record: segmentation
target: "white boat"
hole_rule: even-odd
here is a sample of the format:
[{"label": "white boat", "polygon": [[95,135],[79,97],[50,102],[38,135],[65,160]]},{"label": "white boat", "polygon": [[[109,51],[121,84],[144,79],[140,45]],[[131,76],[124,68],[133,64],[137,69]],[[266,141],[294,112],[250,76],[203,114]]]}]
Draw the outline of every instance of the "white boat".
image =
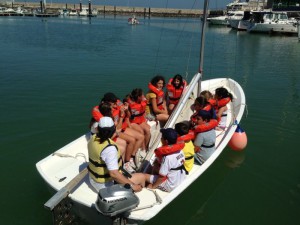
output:
[{"label": "white boat", "polygon": [[229,24],[231,28],[238,30],[247,30],[248,24],[249,26],[250,18],[250,11],[239,11],[236,13],[228,19]]},{"label": "white boat", "polygon": [[78,16],[79,14],[78,10],[76,9],[71,9],[69,13],[69,16]]},{"label": "white boat", "polygon": [[83,7],[81,11],[78,12],[79,16],[97,16],[98,13],[96,9],[91,9],[91,13],[89,12],[89,8],[87,7]]},{"label": "white boat", "polygon": [[[195,164],[185,181],[169,193],[158,190],[153,191],[145,188],[140,192],[135,193],[139,200],[138,206],[122,213],[121,218],[117,215],[110,217],[97,212],[97,193],[91,187],[87,174],[88,154],[87,143],[90,137],[89,133],[82,136],[43,159],[36,164],[37,169],[39,173],[48,185],[57,192],[44,206],[59,215],[53,218],[59,219],[60,215],[64,215],[62,211],[65,207],[67,211],[72,207],[73,212],[80,217],[89,221],[97,221],[97,224],[111,224],[113,219],[117,220],[125,217],[129,224],[140,224],[152,218],[156,215],[190,186],[197,179],[202,175],[218,157],[227,145],[235,131],[238,125],[236,121],[241,121],[245,107],[245,96],[243,90],[239,84],[233,80],[228,78],[221,78],[202,81],[202,75],[200,72],[195,74],[193,78],[184,92],[176,108],[173,112],[165,126],[166,127],[173,127],[178,122],[189,120],[190,117],[193,113],[191,106],[196,98],[202,90],[208,90],[214,93],[214,90],[219,87],[226,87],[235,99],[227,105],[228,109],[226,128],[224,131],[216,131],[217,136],[216,143],[216,151],[202,165]],[[155,158],[154,150],[161,145],[160,140],[160,126],[153,122],[149,122],[151,129],[151,138],[149,151],[140,169],[142,171],[146,171],[147,167],[152,164]],[[206,23],[207,14],[205,13],[203,27],[202,28],[201,53],[199,70],[202,71],[204,50],[204,34]],[[112,203],[121,202],[126,199],[121,196]],[[60,201],[66,198],[71,204],[61,204]],[[206,13],[208,1],[206,0],[204,8]]]},{"label": "white boat", "polygon": [[300,42],[300,21],[298,19],[297,25],[298,39]]},{"label": "white boat", "polygon": [[[264,8],[265,4],[265,1],[257,0],[259,1],[254,1],[252,0],[244,2],[239,2],[241,1],[237,0],[226,5],[226,11],[225,15],[214,17],[209,17],[208,20],[212,25],[224,25],[228,26],[239,27],[239,21],[243,18],[244,14],[244,11],[260,10]],[[231,20],[231,19],[235,21],[233,25],[231,25],[229,21]],[[240,26],[242,29],[242,26],[243,22],[242,21]]]},{"label": "white boat", "polygon": [[289,19],[287,13],[285,12],[276,12],[271,12],[259,14],[257,15],[253,21],[249,23],[249,25],[247,29],[248,32],[253,32],[272,33],[280,33],[293,34],[297,34],[297,21],[294,19]]}]

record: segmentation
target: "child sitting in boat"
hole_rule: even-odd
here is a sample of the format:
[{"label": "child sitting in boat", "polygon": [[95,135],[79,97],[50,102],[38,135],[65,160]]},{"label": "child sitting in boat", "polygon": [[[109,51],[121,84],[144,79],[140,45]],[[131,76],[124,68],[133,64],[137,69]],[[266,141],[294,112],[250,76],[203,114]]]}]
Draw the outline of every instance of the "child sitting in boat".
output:
[{"label": "child sitting in boat", "polygon": [[165,96],[163,89],[165,85],[165,78],[162,76],[158,75],[154,77],[153,77],[151,81],[148,85],[149,91],[146,95],[147,102],[146,111],[146,118],[151,121],[152,120],[157,120],[161,122],[163,124],[167,121],[169,117],[166,105]]},{"label": "child sitting in boat", "polygon": [[130,184],[132,189],[136,192],[141,191],[145,184],[145,175],[141,173],[136,173],[126,178],[121,172],[122,166],[122,160],[120,151],[117,146],[115,142],[111,138],[114,133],[115,133],[116,129],[115,125],[111,117],[103,117],[99,120],[98,133],[92,136],[88,143],[88,148],[89,162],[88,166],[89,174],[89,179],[91,184],[97,192],[101,189],[107,187],[112,186],[115,182],[121,184]]},{"label": "child sitting in boat", "polygon": [[124,162],[124,169],[131,173],[135,172],[136,167],[135,162],[135,155],[137,151],[142,145],[144,141],[144,135],[133,129],[129,127],[127,123],[123,122],[125,117],[128,112],[128,107],[123,105],[123,103],[112,93],[106,93],[101,101],[104,102],[110,103],[112,111],[112,116],[117,129],[116,131],[117,137],[116,142],[117,140],[117,143],[119,138],[125,140],[127,144],[127,147],[125,153]]},{"label": "child sitting in boat", "polygon": [[215,109],[217,114],[217,117],[220,118],[220,121],[218,125],[218,130],[224,130],[226,127],[227,116],[227,112],[228,108],[227,105],[231,100],[232,102],[233,97],[231,93],[229,93],[227,89],[223,87],[222,87],[215,89],[215,95],[214,97],[216,101]]},{"label": "child sitting in boat", "polygon": [[168,105],[168,109],[170,115],[178,103],[180,98],[181,98],[183,91],[185,88],[187,84],[187,83],[179,73],[169,80],[169,81],[167,85],[167,89]]},{"label": "child sitting in boat", "polygon": [[132,90],[130,94],[127,98],[127,100],[129,107],[130,116],[129,120],[130,124],[135,127],[139,127],[139,130],[144,134],[145,138],[142,148],[147,150],[150,139],[150,127],[147,122],[146,117],[146,109],[147,101],[145,97],[142,89],[138,88]]},{"label": "child sitting in boat", "polygon": [[[201,164],[208,159],[215,150],[216,133],[214,129],[209,129],[209,130],[202,132],[197,133],[196,137],[194,141],[194,144],[196,152],[196,157],[197,161]],[[200,110],[197,115],[197,121],[196,125],[200,126],[205,125],[203,126],[208,125],[208,124],[212,118],[212,116],[211,112],[204,110]]]},{"label": "child sitting in boat", "polygon": [[211,111],[211,112],[213,116],[212,118],[216,119],[216,116],[214,110],[212,106],[207,100],[204,96],[200,95],[200,96],[196,98],[194,103],[193,106],[194,113],[191,117],[191,123],[193,127],[197,122],[197,119],[198,113],[200,110]]},{"label": "child sitting in boat", "polygon": [[194,163],[194,153],[195,155],[194,145],[192,141],[192,140],[194,137],[194,133],[189,133],[189,126],[187,123],[181,122],[176,124],[175,125],[175,129],[179,136],[178,137],[177,141],[179,142],[181,141],[185,143],[184,149],[183,150],[185,157],[184,166],[187,172],[190,172],[193,167]]},{"label": "child sitting in boat", "polygon": [[185,156],[182,150],[184,147],[184,142],[178,143],[177,142],[178,133],[172,128],[165,129],[161,129],[162,136],[161,140],[162,144],[162,147],[156,148],[155,152],[157,160],[160,164],[159,170],[158,174],[151,175],[146,173],[146,181],[149,183],[147,187],[153,189],[157,188],[166,192],[170,192],[180,184],[185,179],[186,175],[186,171],[184,167]]}]

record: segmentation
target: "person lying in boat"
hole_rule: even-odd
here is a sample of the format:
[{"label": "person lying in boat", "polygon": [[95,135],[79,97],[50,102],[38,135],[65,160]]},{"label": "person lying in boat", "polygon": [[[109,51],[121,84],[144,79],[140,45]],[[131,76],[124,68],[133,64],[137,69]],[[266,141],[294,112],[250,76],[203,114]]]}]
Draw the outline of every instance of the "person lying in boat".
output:
[{"label": "person lying in boat", "polygon": [[223,87],[222,87],[215,89],[215,93],[214,97],[216,101],[215,106],[214,105],[217,115],[217,117],[220,118],[220,121],[217,128],[219,130],[223,130],[226,128],[227,112],[228,109],[227,104],[233,100],[233,97],[231,93],[229,93],[227,89]]},{"label": "person lying in boat", "polygon": [[187,83],[179,73],[169,80],[169,81],[166,87],[167,88],[168,106],[168,111],[170,115],[178,103],[180,98],[182,95],[183,91],[185,88],[187,84]]},{"label": "person lying in boat", "polygon": [[186,178],[187,173],[184,167],[185,156],[183,152],[184,144],[183,142],[177,143],[177,139],[178,135],[176,131],[172,128],[168,128],[166,129],[161,129],[162,136],[161,140],[162,144],[162,147],[156,148],[155,153],[157,158],[157,162],[161,164],[160,165],[158,174],[145,174],[146,180],[149,184],[148,183],[147,187],[153,189],[159,188],[158,189],[168,192],[170,192],[175,188]]},{"label": "person lying in boat", "polygon": [[181,122],[176,124],[175,125],[175,129],[178,134],[177,142],[179,142],[181,141],[185,143],[185,145],[183,149],[183,152],[185,156],[184,166],[187,172],[190,172],[193,167],[194,163],[194,153],[195,155],[194,145],[192,141],[194,137],[194,133],[190,133],[189,126],[187,123]]},{"label": "person lying in boat", "polygon": [[153,77],[151,81],[148,85],[149,91],[146,95],[147,102],[146,111],[146,118],[151,121],[152,120],[157,120],[163,124],[167,121],[169,117],[166,105],[165,96],[163,89],[165,85],[165,78],[162,76],[158,75],[154,77]]},{"label": "person lying in boat", "polygon": [[[215,150],[216,133],[214,129],[209,129],[209,130],[197,133],[194,143],[196,153],[196,157],[195,157],[201,164],[207,160]],[[197,115],[197,121],[196,126],[209,126],[209,123],[213,116],[211,112],[212,111],[200,110]]]},{"label": "person lying in boat", "polygon": [[127,147],[125,152],[124,165],[124,169],[128,171],[130,173],[134,173],[136,168],[135,161],[135,155],[138,149],[141,148],[144,141],[144,135],[133,129],[127,126],[129,125],[123,120],[128,112],[128,106],[123,105],[123,104],[114,94],[109,92],[105,94],[101,102],[105,102],[110,103],[112,111],[112,115],[114,122],[116,126],[116,131],[117,139],[119,138],[125,140],[127,144]]},{"label": "person lying in boat", "polygon": [[141,191],[145,184],[145,175],[141,173],[136,173],[132,175],[128,174],[128,178],[121,173],[122,167],[122,160],[120,151],[117,146],[115,142],[111,138],[114,133],[115,133],[116,129],[115,125],[111,117],[103,117],[99,120],[98,127],[98,133],[93,135],[91,139],[89,140],[88,145],[89,165],[88,163],[89,179],[91,184],[97,192],[101,189],[111,186],[115,183],[124,184],[130,184],[132,188],[135,192]]}]

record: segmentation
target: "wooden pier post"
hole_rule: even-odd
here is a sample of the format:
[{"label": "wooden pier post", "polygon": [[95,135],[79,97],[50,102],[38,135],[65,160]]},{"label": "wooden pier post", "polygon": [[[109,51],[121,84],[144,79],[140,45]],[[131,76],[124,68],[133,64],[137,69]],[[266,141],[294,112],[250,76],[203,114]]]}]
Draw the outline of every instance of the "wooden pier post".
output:
[{"label": "wooden pier post", "polygon": [[149,6],[148,16],[150,19],[151,11],[150,7]]}]

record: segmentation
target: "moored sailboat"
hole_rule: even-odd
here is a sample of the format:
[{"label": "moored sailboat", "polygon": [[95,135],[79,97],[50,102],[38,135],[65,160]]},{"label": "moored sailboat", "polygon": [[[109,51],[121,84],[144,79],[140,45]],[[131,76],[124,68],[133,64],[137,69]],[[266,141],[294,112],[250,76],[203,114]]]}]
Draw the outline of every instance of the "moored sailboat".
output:
[{"label": "moored sailboat", "polygon": [[[59,192],[44,205],[51,210],[54,210],[61,205],[60,201],[66,198],[70,199],[75,212],[81,216],[87,218],[93,218],[101,224],[111,224],[112,218],[125,217],[129,223],[142,223],[152,218],[156,215],[177,197],[181,193],[187,188],[216,160],[228,143],[236,129],[237,125],[236,121],[240,121],[243,115],[245,104],[245,98],[243,90],[239,84],[233,80],[228,78],[221,78],[202,81],[204,46],[205,39],[204,34],[206,23],[207,14],[205,13],[202,31],[199,72],[195,75],[184,92],[176,108],[173,112],[165,126],[166,127],[172,127],[179,122],[188,120],[192,114],[191,106],[196,98],[202,90],[208,90],[214,93],[215,89],[219,87],[224,87],[233,94],[234,100],[227,105],[228,112],[225,130],[217,131],[216,150],[202,165],[196,163],[184,182],[177,187],[170,193],[157,190],[153,191],[145,188],[142,191],[135,194],[139,200],[138,206],[115,214],[116,210],[111,213],[112,217],[97,212],[98,204],[97,205],[98,194],[92,189],[88,179],[86,167],[88,163],[88,156],[87,143],[90,137],[89,133],[82,136],[38,162],[36,166],[40,174],[49,186]],[[160,140],[159,126],[154,121],[150,122],[152,138],[149,151],[140,169],[142,171],[146,171],[147,167],[152,164],[155,158],[154,150],[161,145]],[[122,202],[125,198],[121,197],[113,199],[112,203]],[[206,13],[208,5],[208,1],[206,0],[204,10]]]}]

